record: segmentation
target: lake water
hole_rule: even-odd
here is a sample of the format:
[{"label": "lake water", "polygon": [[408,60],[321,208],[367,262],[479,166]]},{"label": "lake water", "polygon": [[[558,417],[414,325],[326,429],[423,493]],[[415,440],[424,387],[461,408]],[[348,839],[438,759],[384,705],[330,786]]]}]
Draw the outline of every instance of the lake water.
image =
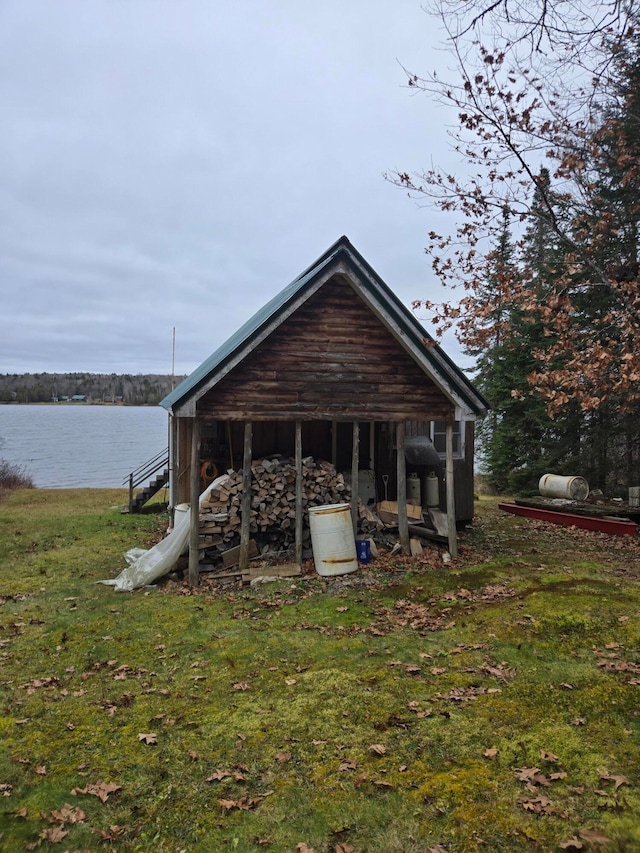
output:
[{"label": "lake water", "polygon": [[67,403],[45,405],[0,405],[0,458],[20,466],[31,476],[36,486],[43,488],[74,488],[79,487],[120,488],[130,472],[168,447],[168,413],[160,407],[98,406]]}]

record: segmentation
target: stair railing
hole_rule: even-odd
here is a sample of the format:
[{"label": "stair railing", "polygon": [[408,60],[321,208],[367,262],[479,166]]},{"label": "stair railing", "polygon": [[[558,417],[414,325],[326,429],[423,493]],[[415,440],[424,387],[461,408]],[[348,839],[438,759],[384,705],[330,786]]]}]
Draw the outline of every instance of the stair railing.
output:
[{"label": "stair railing", "polygon": [[129,491],[129,507],[133,506],[134,489],[148,479],[159,470],[163,469],[168,465],[169,459],[169,454],[168,449],[163,449],[159,453],[136,468],[123,481],[124,486],[128,483]]}]

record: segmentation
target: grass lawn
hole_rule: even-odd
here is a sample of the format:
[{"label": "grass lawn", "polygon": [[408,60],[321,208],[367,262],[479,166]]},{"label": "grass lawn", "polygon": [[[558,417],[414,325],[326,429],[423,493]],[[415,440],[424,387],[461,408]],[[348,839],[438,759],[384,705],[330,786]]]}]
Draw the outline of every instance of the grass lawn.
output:
[{"label": "grass lawn", "polygon": [[278,853],[396,853],[583,850],[640,851],[640,544],[635,540],[555,527],[499,513],[494,499],[481,499],[474,529],[461,536],[461,557],[446,566],[435,546],[418,559],[381,557],[369,570],[330,580],[313,575],[256,588],[202,586],[196,594],[177,581],[125,595],[93,582],[114,576],[124,567],[123,550],[156,542],[167,524],[163,514],[121,516],[125,492],[106,490],[21,490],[0,503],[0,737],[0,849],[79,851],[274,851]]}]

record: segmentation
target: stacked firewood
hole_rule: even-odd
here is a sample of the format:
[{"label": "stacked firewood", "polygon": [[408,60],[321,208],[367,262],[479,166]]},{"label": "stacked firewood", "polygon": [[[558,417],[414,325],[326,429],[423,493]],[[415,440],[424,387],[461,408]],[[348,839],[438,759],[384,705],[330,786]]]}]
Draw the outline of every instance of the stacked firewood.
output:
[{"label": "stacked firewood", "polygon": [[[295,541],[296,495],[296,473],[294,460],[289,458],[271,457],[254,461],[252,465],[250,532],[260,554],[266,555],[287,551]],[[211,490],[207,500],[200,504],[200,564],[214,565],[220,562],[223,553],[239,545],[240,537],[243,472],[230,469],[225,479]],[[328,462],[307,457],[302,462],[303,546],[308,546],[310,537],[307,511],[309,506],[340,503],[350,501],[350,493],[342,475]]]}]

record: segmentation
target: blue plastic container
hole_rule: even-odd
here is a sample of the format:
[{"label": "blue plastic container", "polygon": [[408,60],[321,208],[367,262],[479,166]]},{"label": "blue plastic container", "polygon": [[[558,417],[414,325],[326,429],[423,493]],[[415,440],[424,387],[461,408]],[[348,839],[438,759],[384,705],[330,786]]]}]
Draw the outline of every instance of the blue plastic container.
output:
[{"label": "blue plastic container", "polygon": [[358,561],[363,564],[368,564],[370,561],[371,552],[370,554],[370,544],[369,540],[357,540],[356,544],[357,554]]}]

